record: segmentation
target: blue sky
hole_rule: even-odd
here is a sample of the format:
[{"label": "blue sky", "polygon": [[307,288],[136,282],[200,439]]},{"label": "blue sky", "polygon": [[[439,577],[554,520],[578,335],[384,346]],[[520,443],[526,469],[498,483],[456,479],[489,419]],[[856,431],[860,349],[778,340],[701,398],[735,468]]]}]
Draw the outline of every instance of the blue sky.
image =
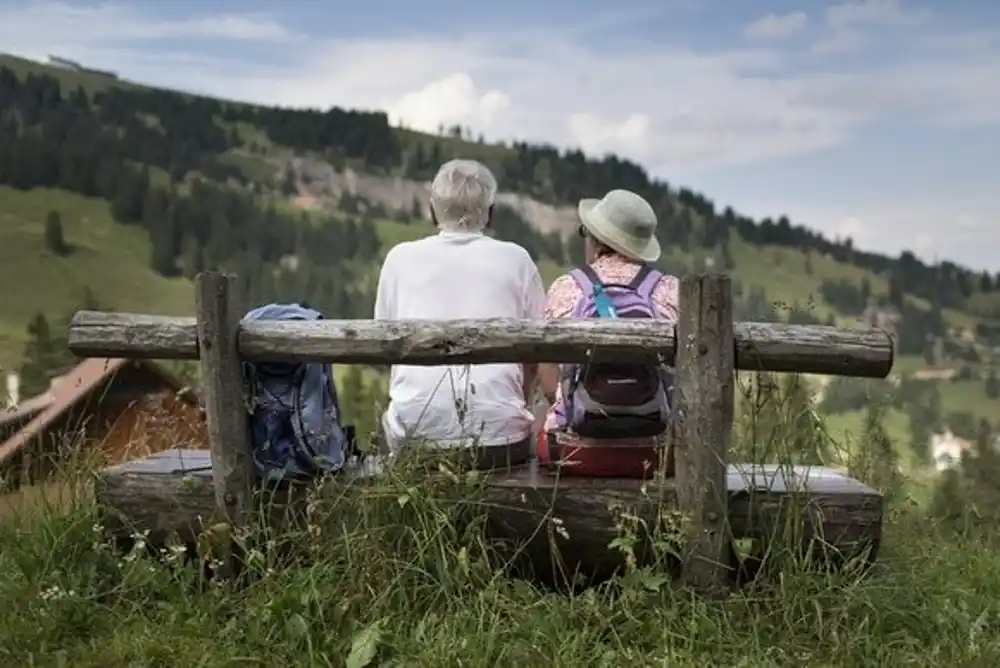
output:
[{"label": "blue sky", "polygon": [[1000,271],[1000,187],[994,186],[1000,177],[1000,4],[979,0],[813,0],[676,0],[445,2],[302,0],[193,0],[53,3],[42,0],[0,0],[0,49],[39,58],[51,52],[117,71],[127,78],[250,101],[289,105],[382,108],[397,122],[422,130],[458,123],[490,139],[520,138],[625,155],[672,183],[698,189],[715,201],[756,217],[784,215],[832,236],[851,235],[857,245],[894,254],[908,248],[928,259],[948,259]]}]

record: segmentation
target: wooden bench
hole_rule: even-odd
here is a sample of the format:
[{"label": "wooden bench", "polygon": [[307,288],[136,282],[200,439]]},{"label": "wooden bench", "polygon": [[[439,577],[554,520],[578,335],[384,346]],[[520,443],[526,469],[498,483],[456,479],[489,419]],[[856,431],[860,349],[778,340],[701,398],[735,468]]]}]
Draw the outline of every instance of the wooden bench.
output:
[{"label": "wooden bench", "polygon": [[[623,555],[607,548],[616,535],[613,508],[626,509],[651,527],[661,511],[676,507],[676,480],[653,481],[556,476],[533,461],[526,465],[488,477],[482,500],[489,515],[489,535],[521,550],[537,576],[549,581],[577,572],[589,579],[605,579],[623,566]],[[734,539],[750,538],[767,541],[769,531],[779,530],[791,516],[802,523],[801,542],[824,546],[827,556],[873,560],[878,552],[882,521],[882,497],[878,492],[838,471],[827,467],[729,465],[726,474],[729,525]],[[171,535],[192,546],[216,511],[210,452],[203,450],[174,449],[104,469],[97,479],[97,500],[106,511],[106,527],[125,540],[135,530],[148,531],[149,544],[162,545]],[[547,517],[558,517],[565,534],[537,530]],[[377,466],[348,472],[351,482],[379,475]],[[560,563],[569,573],[554,572]],[[737,563],[730,564],[734,578]]]},{"label": "wooden bench", "polygon": [[[90,312],[77,313],[70,327],[70,349],[79,356],[200,359],[212,454],[176,451],[111,468],[102,474],[97,499],[128,524],[153,531],[198,530],[192,519],[212,512],[238,527],[249,521],[254,482],[243,392],[242,360],[425,365],[527,362],[646,361],[673,364],[676,370],[674,447],[677,477],[661,482],[558,477],[558,481],[533,464],[490,479],[484,495],[497,509],[491,512],[490,532],[495,538],[527,539],[549,511],[561,519],[570,537],[554,539],[560,555],[574,567],[595,573],[612,569],[621,559],[609,545],[616,529],[611,505],[625,504],[652,525],[662,507],[674,508],[686,517],[681,553],[683,579],[692,586],[708,589],[721,585],[731,573],[732,537],[762,538],[776,525],[793,518],[804,540],[845,556],[876,553],[881,529],[882,499],[878,491],[829,468],[782,470],[772,466],[728,465],[728,445],[733,421],[734,379],[736,369],[886,377],[893,363],[893,343],[883,330],[732,322],[730,280],[719,276],[685,277],[681,283],[680,321],[564,320],[255,322],[242,325],[234,277],[210,271],[196,280],[197,318],[181,318]],[[553,560],[549,544],[532,541],[527,550],[537,568]]]}]

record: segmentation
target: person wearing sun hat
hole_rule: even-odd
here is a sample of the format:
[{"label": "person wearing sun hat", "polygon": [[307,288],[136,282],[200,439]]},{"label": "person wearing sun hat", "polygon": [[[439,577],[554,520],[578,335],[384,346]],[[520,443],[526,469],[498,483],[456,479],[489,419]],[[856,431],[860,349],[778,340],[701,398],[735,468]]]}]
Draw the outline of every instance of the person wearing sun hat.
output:
[{"label": "person wearing sun hat", "polygon": [[654,211],[646,200],[632,191],[616,189],[611,191],[601,199],[582,199],[578,205],[578,213],[581,223],[581,236],[593,242],[588,249],[588,262],[592,261],[590,257],[591,253],[599,253],[602,249],[611,251],[634,263],[655,263],[661,255],[661,249],[655,234],[658,222]]},{"label": "person wearing sun hat", "polygon": [[[579,234],[583,239],[587,266],[582,268],[595,286],[624,285],[637,284],[650,274],[650,265],[658,261],[661,255],[661,249],[656,233],[658,222],[655,211],[643,197],[629,190],[614,189],[600,199],[583,199],[578,203]],[[548,447],[555,438],[561,453],[593,447],[591,454],[608,463],[609,470],[620,466],[625,452],[632,446],[643,453],[656,445],[657,437],[594,440],[582,437],[560,426],[564,403],[560,364],[541,364],[538,370],[543,392],[549,404],[538,438],[538,456],[544,463],[548,456]],[[545,308],[545,318],[562,318],[577,317],[579,306],[586,296],[578,278],[580,272],[568,272],[555,280],[548,290]],[[675,276],[653,272],[653,286],[648,294],[656,317],[676,322],[678,317],[679,281]],[[594,475],[612,475],[605,472],[595,471]],[[600,290],[594,289],[595,301]]]}]

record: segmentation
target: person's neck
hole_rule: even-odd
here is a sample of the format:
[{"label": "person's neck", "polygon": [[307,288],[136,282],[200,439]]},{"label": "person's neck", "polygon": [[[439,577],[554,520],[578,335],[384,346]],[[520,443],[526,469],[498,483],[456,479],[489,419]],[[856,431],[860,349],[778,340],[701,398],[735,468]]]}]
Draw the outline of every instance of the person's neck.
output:
[{"label": "person's neck", "polygon": [[641,264],[641,262],[623,255],[614,251],[605,251],[594,255],[587,264],[593,264],[602,260],[607,261],[609,260],[623,262],[633,264]]},{"label": "person's neck", "polygon": [[484,234],[485,230],[470,230],[448,229],[443,229],[439,228],[439,234],[446,235],[454,235],[471,236],[478,235],[480,236]]}]

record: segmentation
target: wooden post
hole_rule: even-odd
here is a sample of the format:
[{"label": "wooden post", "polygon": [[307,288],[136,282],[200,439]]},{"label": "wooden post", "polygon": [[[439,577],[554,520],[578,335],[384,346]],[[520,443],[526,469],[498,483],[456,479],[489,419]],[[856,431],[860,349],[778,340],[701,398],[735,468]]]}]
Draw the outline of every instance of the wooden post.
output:
[{"label": "wooden post", "polygon": [[681,281],[677,343],[675,390],[676,404],[676,473],[679,510],[687,516],[689,529],[686,538],[682,580],[696,589],[711,591],[720,589],[725,583],[729,566],[730,537],[728,524],[726,475],[734,409],[735,342],[733,328],[730,278],[722,276],[686,276]]},{"label": "wooden post", "polygon": [[201,377],[211,453],[216,508],[234,528],[246,525],[254,480],[244,380],[237,342],[240,321],[243,315],[235,276],[214,272],[198,274],[196,281],[196,308]]}]

